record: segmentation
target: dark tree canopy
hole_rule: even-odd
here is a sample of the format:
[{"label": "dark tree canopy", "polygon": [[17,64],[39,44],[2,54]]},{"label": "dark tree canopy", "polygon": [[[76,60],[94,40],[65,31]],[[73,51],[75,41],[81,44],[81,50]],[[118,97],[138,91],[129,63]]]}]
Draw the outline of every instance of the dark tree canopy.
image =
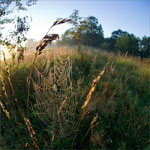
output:
[{"label": "dark tree canopy", "polygon": [[98,19],[96,17],[90,16],[86,18],[85,19],[86,24],[87,22],[87,27],[85,29],[82,34],[82,36],[83,42],[82,40],[83,45],[91,46],[96,47],[100,47],[100,46],[102,43],[104,38],[102,26],[98,24]]},{"label": "dark tree canopy", "polygon": [[123,53],[127,53],[131,55],[138,55],[138,47],[139,49],[138,44],[138,40],[134,35],[130,35],[126,34],[121,37],[117,39],[115,46],[115,48],[119,51]]},{"label": "dark tree canopy", "polygon": [[145,58],[146,58],[150,57],[150,37],[148,37],[144,36],[140,41],[139,43],[140,47],[139,49],[140,55],[142,59]]},{"label": "dark tree canopy", "polygon": [[117,40],[117,39],[122,37],[124,35],[129,35],[129,33],[125,31],[123,31],[120,29],[116,30],[118,31],[113,31],[112,34],[111,38],[115,40]]}]

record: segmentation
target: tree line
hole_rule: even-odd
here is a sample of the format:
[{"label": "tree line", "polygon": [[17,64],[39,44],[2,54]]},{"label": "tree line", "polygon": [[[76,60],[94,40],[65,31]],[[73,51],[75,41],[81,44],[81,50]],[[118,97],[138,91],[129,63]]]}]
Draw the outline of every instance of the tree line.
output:
[{"label": "tree line", "polygon": [[[104,37],[104,33],[101,23],[100,25],[97,18],[93,16],[85,17],[81,17],[79,16],[79,12],[78,10],[74,10],[70,17],[71,20],[72,18],[72,26],[70,29],[66,30],[59,41],[57,41],[58,46],[59,45],[78,45],[78,50],[81,51],[81,45],[89,46],[115,52],[115,53],[119,52],[129,54],[127,55],[139,56],[143,59],[144,58],[149,58],[150,56],[150,37],[145,36],[141,38],[137,37],[136,36],[125,31],[123,31],[119,29],[115,31],[112,32],[111,37],[106,38]],[[13,24],[14,28],[5,36],[1,33],[0,34],[0,44],[8,47],[11,51],[16,47],[21,56],[23,56],[23,48],[22,43],[26,41],[27,40],[26,35],[30,27],[29,22],[29,18],[28,16],[22,17],[18,16],[14,18],[10,18],[8,14],[13,14],[14,10],[23,11],[27,10],[27,7],[34,5],[39,0],[30,0],[22,1],[14,0],[10,0],[8,1],[1,1],[0,4],[1,5],[0,14],[1,19],[0,22],[0,28],[1,32],[4,28],[5,30],[5,25],[9,24]],[[28,44],[34,43],[35,45],[36,41],[32,40],[29,40]],[[10,7],[13,3],[14,7],[10,9]]]},{"label": "tree line", "polygon": [[65,31],[61,38],[57,43],[59,45],[78,45],[80,50],[81,45],[89,46],[115,52],[115,53],[120,52],[124,54],[135,56],[139,56],[142,58],[141,59],[150,57],[150,37],[143,36],[141,39],[133,34],[128,33],[127,31],[123,31],[120,29],[117,30],[112,32],[111,37],[105,38],[104,36],[104,32],[101,24],[99,24],[98,20],[96,17],[92,16],[86,17],[84,18],[79,16],[79,11],[75,9],[70,17],[75,23],[71,28]]}]

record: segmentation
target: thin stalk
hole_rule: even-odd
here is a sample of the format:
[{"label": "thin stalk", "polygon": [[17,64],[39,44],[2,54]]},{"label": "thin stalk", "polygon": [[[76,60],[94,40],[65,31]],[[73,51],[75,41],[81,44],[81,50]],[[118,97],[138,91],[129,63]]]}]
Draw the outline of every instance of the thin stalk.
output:
[{"label": "thin stalk", "polygon": [[28,86],[27,99],[27,114],[29,117],[29,101],[30,93],[30,89],[31,85],[30,87],[31,81],[31,80],[33,69],[36,59],[38,55],[37,56],[37,52],[36,52],[34,57],[33,60],[30,72],[28,80]]},{"label": "thin stalk", "polygon": [[27,128],[29,132],[31,138],[33,142],[33,144],[37,150],[41,150],[40,149],[37,144],[35,136],[35,132],[32,128],[30,121],[26,118],[18,102],[18,99],[16,97],[15,91],[13,87],[13,85],[10,78],[9,69],[7,63],[6,64],[5,53],[4,56],[4,60],[6,68],[6,70],[8,81],[12,91],[13,97],[15,101],[15,103],[16,103],[20,113],[25,122]]}]

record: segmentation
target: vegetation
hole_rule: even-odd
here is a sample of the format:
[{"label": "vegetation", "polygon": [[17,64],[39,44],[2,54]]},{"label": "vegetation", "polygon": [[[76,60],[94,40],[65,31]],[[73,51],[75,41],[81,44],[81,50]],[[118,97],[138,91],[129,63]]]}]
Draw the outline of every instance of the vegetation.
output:
[{"label": "vegetation", "polygon": [[[94,47],[96,48],[100,48],[105,50],[114,52],[116,53],[121,52],[122,54],[126,54],[135,56],[139,56],[142,58],[141,59],[150,57],[150,37],[147,37],[145,36],[141,39],[132,34],[130,34],[126,31],[123,31],[119,29],[117,31],[113,31],[111,37],[107,38],[104,38],[103,29],[101,24],[99,24],[97,18],[93,16],[90,16],[85,18],[79,17],[79,11],[75,10],[74,10],[73,14],[70,17],[70,18],[75,20],[77,25],[72,28],[68,29],[62,36],[62,39],[56,43],[59,45],[76,45],[76,44]],[[72,34],[72,33],[76,33],[77,34]]]},{"label": "vegetation", "polygon": [[[30,27],[29,24],[30,20],[28,16],[21,17],[19,16],[12,16],[13,12],[18,11],[24,11],[28,9],[26,8],[33,5],[38,1],[36,0],[28,0],[24,1],[18,0],[1,0],[0,3],[1,8],[0,11],[0,18],[1,16],[0,25],[0,31],[1,29],[0,38],[0,44],[8,48],[12,56],[12,58],[15,58],[16,56],[14,49],[16,48],[18,52],[18,65],[20,61],[24,59],[24,53],[25,47],[21,46],[23,45],[21,44],[27,40],[26,35]],[[13,27],[8,31],[6,29],[8,28],[9,30],[9,26]],[[4,30],[6,31],[3,31]],[[5,34],[6,33],[8,34]]]},{"label": "vegetation", "polygon": [[[29,28],[29,25],[26,19],[27,17],[22,18],[18,17],[16,26],[11,34],[14,38],[13,42],[7,38],[0,40],[1,44],[9,46],[11,50],[17,46],[19,51],[18,60],[14,58],[6,60],[4,51],[2,53],[4,60],[0,61],[0,96],[1,118],[1,149],[71,149],[141,149],[148,150],[150,146],[149,133],[149,129],[150,123],[149,119],[150,79],[150,61],[149,57],[150,51],[150,37],[144,37],[140,39],[133,35],[121,30],[113,31],[111,38],[104,38],[102,26],[94,16],[90,16],[85,18],[79,17],[79,12],[75,9],[73,13],[68,19],[57,19],[39,43],[31,39],[25,44],[28,49],[36,48],[35,52],[27,50],[25,55],[21,43],[26,40],[25,35]],[[25,10],[25,5],[29,6],[33,4],[37,0],[30,0],[24,5],[21,1],[14,0],[2,2],[3,6],[0,15],[7,18],[1,20],[1,24],[12,22],[6,15],[12,12],[8,8],[12,2],[20,10]],[[63,34],[61,40],[57,41],[57,46],[45,49],[47,45],[52,43],[52,41],[59,38],[59,34],[49,34],[50,29],[57,25],[64,23],[71,23],[72,27]],[[101,49],[107,49],[107,52],[100,50]],[[70,45],[65,47],[61,45]]]},{"label": "vegetation", "polygon": [[102,43],[104,38],[102,26],[98,24],[98,21],[96,17],[92,16],[90,16],[86,18],[79,17],[79,12],[78,10],[74,10],[74,11],[70,17],[75,23],[74,25],[73,23],[73,27],[65,31],[65,32],[62,36],[62,40],[58,42],[58,45],[71,44],[71,45],[74,44],[74,45],[78,44],[80,48],[80,46],[81,44],[86,46],[99,47]]},{"label": "vegetation", "polygon": [[[91,49],[83,51],[83,61],[81,65],[79,54],[73,48],[72,66],[73,64],[72,73],[73,93],[73,97],[77,103],[74,119],[72,127],[73,131],[69,136],[60,136],[54,133],[52,133],[51,126],[46,126],[38,119],[34,115],[30,104],[30,112],[29,119],[34,130],[37,144],[40,149],[49,149],[53,148],[60,149],[70,149],[71,147],[74,149],[93,149],[97,148],[104,149],[148,149],[149,141],[149,108],[150,90],[149,92],[150,84],[150,70],[149,72],[150,63],[147,58],[144,62],[137,58],[119,55],[115,57],[112,53],[101,52],[98,50]],[[5,112],[1,113],[2,128],[1,132],[2,146],[3,149],[22,149],[26,147],[35,149],[25,124],[23,120],[20,116],[19,110],[14,102],[8,79],[4,67],[3,62],[0,67],[4,68],[1,71],[1,85],[0,94],[2,103],[10,116],[8,119]],[[29,74],[32,56],[30,59],[25,57],[27,60],[18,66],[9,63],[9,72],[19,105],[26,115],[27,84],[26,80]],[[93,81],[103,69],[107,62],[109,63],[102,75],[100,80],[96,84],[96,89],[92,92],[91,97],[86,107],[87,112],[84,116],[82,107],[87,99],[86,97],[90,92],[92,86],[91,85]],[[43,52],[36,63],[36,66],[42,69],[43,58],[45,57]],[[35,101],[35,92],[31,86],[30,96],[30,100]],[[68,48],[55,47],[61,51]],[[66,126],[62,126],[63,130],[67,130]],[[55,126],[56,132],[58,127],[56,123]],[[50,48],[49,52],[56,48]]]}]

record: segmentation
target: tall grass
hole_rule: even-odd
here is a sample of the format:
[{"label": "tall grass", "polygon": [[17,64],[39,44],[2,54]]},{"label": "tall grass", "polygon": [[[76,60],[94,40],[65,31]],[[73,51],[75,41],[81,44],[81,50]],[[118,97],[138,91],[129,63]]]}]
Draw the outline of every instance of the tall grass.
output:
[{"label": "tall grass", "polygon": [[[111,53],[101,52],[95,49],[94,50],[86,48],[83,52],[83,60],[81,65],[80,57],[75,48],[73,48],[72,65],[73,65],[72,72],[72,78],[73,88],[72,93],[77,105],[76,106],[75,119],[72,123],[73,132],[68,136],[64,138],[61,136],[54,136],[52,130],[52,126],[45,126],[40,120],[36,119],[31,109],[28,118],[22,118],[17,107],[13,101],[14,97],[11,90],[5,69],[5,65],[1,62],[0,95],[1,101],[6,110],[2,106],[1,119],[1,149],[35,149],[36,147],[34,143],[35,141],[40,149],[116,149],[148,149],[148,145],[150,144],[149,137],[149,118],[150,80],[150,66],[149,59],[143,62],[137,58],[122,56],[116,56]],[[29,59],[25,54],[25,62],[20,64],[19,67],[10,63],[8,64],[8,68],[13,87],[15,91],[15,96],[18,100],[20,108],[26,116],[26,100],[28,96],[27,93],[27,78],[30,72],[32,56]],[[41,54],[35,63],[35,65],[42,69],[44,61],[45,55],[50,55],[51,57],[52,51],[56,48],[46,49],[45,53]],[[32,86],[31,86],[29,98],[31,102],[35,101],[36,97]],[[102,73],[103,69],[108,62],[110,63]],[[62,129],[67,131],[66,126],[62,126]],[[62,51],[68,47],[60,47]],[[8,111],[11,120],[8,119],[7,115]],[[55,129],[57,132],[58,126],[56,123]],[[94,79],[99,79],[95,84]],[[32,139],[36,132],[36,138]],[[101,71],[101,77],[98,78],[100,74]],[[90,91],[94,86],[94,90]],[[31,123],[33,127],[29,127]]]}]

